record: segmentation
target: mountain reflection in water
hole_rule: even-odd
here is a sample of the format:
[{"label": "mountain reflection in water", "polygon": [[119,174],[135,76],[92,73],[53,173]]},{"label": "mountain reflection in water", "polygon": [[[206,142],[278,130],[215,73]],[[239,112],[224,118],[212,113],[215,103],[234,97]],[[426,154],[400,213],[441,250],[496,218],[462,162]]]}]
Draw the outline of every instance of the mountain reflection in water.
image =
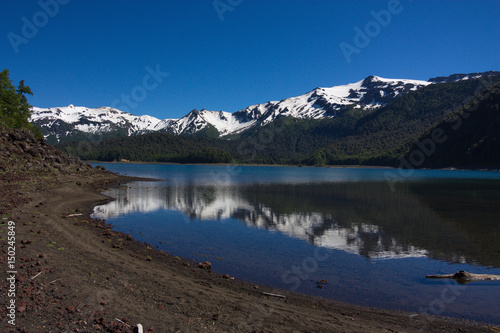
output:
[{"label": "mountain reflection in water", "polygon": [[250,226],[275,231],[307,241],[316,246],[338,249],[373,259],[415,257],[427,256],[436,259],[494,267],[500,267],[499,245],[500,227],[498,220],[500,214],[498,181],[484,180],[466,180],[440,180],[397,183],[393,192],[386,182],[368,181],[333,183],[290,184],[246,184],[235,186],[189,185],[170,185],[164,182],[135,182],[119,188],[110,189],[106,193],[117,200],[95,208],[94,216],[105,219],[135,212],[151,212],[159,210],[173,210],[182,212],[188,220],[215,220],[236,219]]}]

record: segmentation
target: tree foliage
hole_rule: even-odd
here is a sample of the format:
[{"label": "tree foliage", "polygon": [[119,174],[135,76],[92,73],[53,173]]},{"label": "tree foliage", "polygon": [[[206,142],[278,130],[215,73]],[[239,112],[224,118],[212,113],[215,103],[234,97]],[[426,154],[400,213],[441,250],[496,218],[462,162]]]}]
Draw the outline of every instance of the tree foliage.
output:
[{"label": "tree foliage", "polygon": [[216,147],[219,140],[202,137],[179,136],[165,133],[153,133],[139,136],[114,138],[101,141],[96,141],[92,143],[83,141],[66,143],[59,146],[68,152],[81,158],[87,160],[112,161],[119,161],[123,159],[134,161],[155,162],[190,163],[228,163],[232,161],[232,156],[224,150]]},{"label": "tree foliage", "polygon": [[[488,79],[470,80],[448,83],[430,85],[411,93],[376,111],[361,118],[354,127],[353,131],[349,135],[341,137],[332,144],[312,153],[308,161],[313,163],[315,157],[320,151],[327,164],[364,164],[398,166],[398,157],[407,154],[411,146],[429,130],[440,123],[451,113],[461,112],[464,107],[484,90],[488,90],[500,81],[500,76],[493,76]],[[462,154],[462,149],[455,150],[455,154]],[[435,159],[439,155],[434,155],[429,159]],[[496,103],[491,99],[489,103]]]},{"label": "tree foliage", "polygon": [[[419,167],[427,167],[434,168],[445,167],[468,168],[500,168],[500,82],[478,94],[464,107],[449,114],[438,124],[429,130],[410,146],[405,155],[406,160],[410,159],[411,154],[420,151],[426,156]],[[439,141],[435,139],[435,133],[439,133]]]},{"label": "tree foliage", "polygon": [[11,79],[9,77],[9,71],[5,68],[0,74],[0,125],[9,128],[19,129],[26,128],[34,132],[38,138],[42,138],[41,132],[32,125],[29,121],[31,113],[31,107],[28,103],[26,95],[33,95],[33,94],[29,86],[26,86],[24,80],[21,80],[17,89],[13,86]]}]

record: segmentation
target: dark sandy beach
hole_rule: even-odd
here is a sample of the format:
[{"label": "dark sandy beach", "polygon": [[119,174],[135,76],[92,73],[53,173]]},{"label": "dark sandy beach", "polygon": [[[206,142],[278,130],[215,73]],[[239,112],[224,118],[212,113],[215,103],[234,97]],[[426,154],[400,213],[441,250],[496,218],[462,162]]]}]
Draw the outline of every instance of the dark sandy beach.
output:
[{"label": "dark sandy beach", "polygon": [[[14,221],[16,233],[16,285],[17,289],[15,327],[9,324],[5,305],[1,309],[2,331],[31,332],[132,332],[139,322],[147,332],[201,332],[205,331],[226,332],[492,332],[495,328],[462,320],[362,307],[312,297],[237,280],[221,272],[215,272],[199,267],[198,263],[172,256],[134,240],[129,236],[115,231],[103,221],[90,218],[93,205],[111,200],[99,193],[106,187],[130,180],[101,170],[91,169],[74,174],[55,174],[51,176],[16,179],[4,177],[1,188],[3,220],[0,225],[2,239],[6,239],[8,221]],[[7,243],[2,241],[2,276],[7,274]],[[2,286],[2,304],[8,303],[5,281]],[[264,293],[278,294],[286,297],[269,296]]]}]

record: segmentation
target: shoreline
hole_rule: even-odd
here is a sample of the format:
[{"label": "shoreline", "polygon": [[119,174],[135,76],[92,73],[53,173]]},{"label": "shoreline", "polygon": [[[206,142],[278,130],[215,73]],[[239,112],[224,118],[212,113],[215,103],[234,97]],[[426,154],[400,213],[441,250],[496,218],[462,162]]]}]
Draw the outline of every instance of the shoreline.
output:
[{"label": "shoreline", "polygon": [[163,162],[155,162],[133,161],[111,161],[113,162],[105,161],[89,160],[83,162],[87,163],[102,164],[135,164],[168,165],[190,165],[194,166],[198,165],[203,166],[224,166],[237,167],[242,166],[265,167],[276,167],[317,168],[357,168],[364,169],[368,168],[379,169],[397,169],[389,166],[347,165],[308,165],[280,164],[268,164],[246,163],[185,163]]},{"label": "shoreline", "polygon": [[[268,167],[313,168],[335,168],[342,169],[340,168],[353,169],[377,169],[400,170],[400,167],[370,165],[300,165],[286,164],[282,165],[274,164],[254,164],[250,163],[246,164],[218,163],[184,163],[162,162],[125,161],[104,161],[88,160],[84,163],[103,164],[135,164],[158,165],[189,165],[194,166],[198,165],[203,166],[221,166],[238,167],[242,166],[263,167]],[[500,169],[477,168],[475,169],[467,168],[445,167],[443,168],[430,168],[410,169],[413,170],[429,170],[442,171],[440,170],[449,171],[475,171],[496,172],[500,172]]]},{"label": "shoreline", "polygon": [[[481,323],[447,317],[440,317],[365,307],[323,299],[234,279],[227,275],[199,267],[196,262],[171,255],[135,240],[129,235],[116,231],[103,221],[89,217],[96,205],[113,200],[100,193],[107,187],[141,179],[103,172],[86,175],[61,176],[57,179],[11,184],[11,192],[18,193],[19,200],[7,218],[16,223],[18,244],[18,274],[17,329],[42,332],[57,330],[101,330],[107,332],[132,332],[132,328],[139,323],[149,332],[202,331],[235,332],[259,331],[268,332],[291,331],[323,332],[328,331],[351,332],[384,332],[388,330],[411,332],[492,332]],[[276,297],[268,294],[278,294],[286,297]],[[5,318],[5,306],[0,313]],[[0,227],[5,230],[5,219]]]}]

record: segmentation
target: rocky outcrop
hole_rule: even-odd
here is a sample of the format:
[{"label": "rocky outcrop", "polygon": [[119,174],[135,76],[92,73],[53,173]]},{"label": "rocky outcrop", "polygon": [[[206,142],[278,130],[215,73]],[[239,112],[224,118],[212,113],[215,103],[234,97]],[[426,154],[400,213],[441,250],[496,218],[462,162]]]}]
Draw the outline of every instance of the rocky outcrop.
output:
[{"label": "rocky outcrop", "polygon": [[54,172],[64,173],[66,174],[79,171],[92,169],[91,165],[82,163],[78,158],[63,152],[49,145],[43,140],[37,139],[33,133],[27,130],[13,130],[0,127],[0,174],[2,178],[16,176],[41,175]]}]

